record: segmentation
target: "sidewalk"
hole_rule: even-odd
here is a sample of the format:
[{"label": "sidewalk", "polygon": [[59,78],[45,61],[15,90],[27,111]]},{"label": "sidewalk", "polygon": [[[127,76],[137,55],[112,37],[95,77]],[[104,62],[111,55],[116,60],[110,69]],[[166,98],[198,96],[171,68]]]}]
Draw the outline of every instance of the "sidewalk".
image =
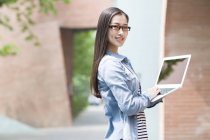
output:
[{"label": "sidewalk", "polygon": [[103,111],[103,107],[101,105],[99,106],[90,106],[78,116],[73,123],[73,127],[64,128],[46,129],[42,129],[36,130],[32,132],[22,133],[12,134],[14,135],[9,134],[9,135],[4,134],[0,134],[0,140],[103,140],[104,136],[106,132],[107,123],[106,122]]}]

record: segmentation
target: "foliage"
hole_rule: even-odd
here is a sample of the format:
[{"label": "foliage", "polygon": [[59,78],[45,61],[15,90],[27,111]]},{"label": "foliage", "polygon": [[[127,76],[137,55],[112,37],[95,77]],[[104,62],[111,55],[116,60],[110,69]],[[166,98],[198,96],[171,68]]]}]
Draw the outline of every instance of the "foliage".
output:
[{"label": "foliage", "polygon": [[19,49],[13,44],[8,44],[4,45],[1,49],[0,47],[0,55],[2,56],[15,55],[18,53]]},{"label": "foliage", "polygon": [[[56,14],[57,12],[55,7],[55,3],[60,0],[39,0],[39,3],[40,9],[42,13],[46,13],[47,14],[51,12],[51,13]],[[70,1],[71,0],[62,0],[64,3],[68,4]]]},{"label": "foliage", "polygon": [[[33,15],[37,9],[40,13],[50,14],[48,13],[56,14],[56,10],[55,5],[58,0],[36,0],[38,1],[32,0],[0,0],[0,8],[5,7],[11,12],[15,14],[16,15],[16,19],[15,19],[19,25],[20,30],[25,36],[25,40],[32,42],[34,46],[41,46],[41,45],[37,36],[32,32],[31,28],[35,23],[35,21],[33,19]],[[1,26],[11,31],[15,30],[14,29],[13,25],[9,22],[11,21],[10,17],[2,12],[0,14],[0,26]],[[69,0],[61,0],[65,3],[69,3],[71,1]]]},{"label": "foliage", "polygon": [[17,2],[17,0],[0,0],[0,7],[4,5],[6,5]]},{"label": "foliage", "polygon": [[85,109],[86,108],[88,104],[87,99],[87,97],[82,95],[77,95],[77,94],[73,96],[72,101],[72,115],[73,119],[77,117],[81,111]]},{"label": "foliage", "polygon": [[163,80],[167,79],[173,71],[174,71],[173,66],[177,65],[178,62],[181,62],[185,60],[185,58],[178,60],[169,60],[165,61],[165,62],[161,70],[160,77],[158,80],[158,83]]},{"label": "foliage", "polygon": [[[73,93],[74,91],[73,100],[73,112],[74,114],[76,112],[77,113],[72,115],[75,116],[82,110],[87,106],[87,98],[90,92],[89,87],[89,83],[91,68],[92,63],[91,63],[93,55],[94,36],[94,32],[92,31],[88,31],[86,32],[77,32],[75,33],[74,42],[74,46],[73,53],[74,51],[73,60]],[[79,107],[78,105],[79,103]]]}]

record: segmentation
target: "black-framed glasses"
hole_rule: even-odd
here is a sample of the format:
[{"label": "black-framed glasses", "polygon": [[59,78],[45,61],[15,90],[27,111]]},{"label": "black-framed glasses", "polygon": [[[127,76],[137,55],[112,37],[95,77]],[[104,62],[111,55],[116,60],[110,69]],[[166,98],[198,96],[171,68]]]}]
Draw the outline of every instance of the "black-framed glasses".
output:
[{"label": "black-framed glasses", "polygon": [[131,27],[127,26],[113,25],[109,25],[109,29],[110,28],[113,30],[119,31],[121,29],[124,31],[130,31]]}]

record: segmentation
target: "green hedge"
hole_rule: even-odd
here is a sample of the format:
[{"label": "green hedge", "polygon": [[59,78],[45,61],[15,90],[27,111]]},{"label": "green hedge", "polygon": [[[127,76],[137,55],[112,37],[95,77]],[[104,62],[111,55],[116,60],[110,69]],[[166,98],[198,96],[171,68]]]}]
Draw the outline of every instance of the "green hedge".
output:
[{"label": "green hedge", "polygon": [[88,105],[88,101],[87,100],[90,93],[89,84],[90,75],[92,63],[93,55],[93,48],[95,35],[95,31],[86,31],[84,32],[75,32],[74,36],[73,61],[73,92],[72,105],[73,117],[75,117]]}]

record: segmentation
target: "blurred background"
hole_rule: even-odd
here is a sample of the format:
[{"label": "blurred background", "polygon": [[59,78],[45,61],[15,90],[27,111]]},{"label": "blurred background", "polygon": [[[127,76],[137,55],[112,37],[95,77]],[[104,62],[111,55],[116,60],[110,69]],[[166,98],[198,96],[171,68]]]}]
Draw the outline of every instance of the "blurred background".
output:
[{"label": "blurred background", "polygon": [[153,86],[155,83],[159,70],[162,57],[188,54],[192,55],[191,59],[184,83],[183,87],[164,99],[163,104],[160,104],[154,108],[146,110],[147,124],[150,140],[210,140],[210,89],[209,85],[210,81],[210,0],[134,0],[130,1],[122,0],[35,0],[1,0],[0,3],[0,140],[80,140],[84,139],[89,140],[102,140],[106,132],[107,126],[103,111],[103,101],[90,95],[89,81],[92,62],[94,42],[97,22],[99,16],[102,10],[111,6],[117,6],[128,14],[130,18],[129,23],[131,30],[124,46],[120,49],[120,53],[126,55],[131,61],[136,72],[141,80],[143,90]]}]

